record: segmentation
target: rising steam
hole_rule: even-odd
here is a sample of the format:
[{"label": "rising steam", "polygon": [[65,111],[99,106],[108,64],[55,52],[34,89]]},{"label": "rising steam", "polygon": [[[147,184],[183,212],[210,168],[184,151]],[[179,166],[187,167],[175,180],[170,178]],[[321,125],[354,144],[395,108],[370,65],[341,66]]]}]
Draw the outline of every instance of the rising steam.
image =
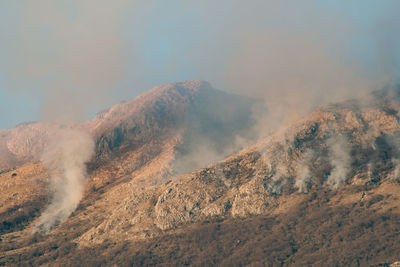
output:
[{"label": "rising steam", "polygon": [[61,223],[70,216],[72,212],[76,209],[81,199],[85,181],[87,175],[85,163],[91,158],[94,152],[94,143],[89,135],[79,130],[71,128],[64,128],[60,127],[53,131],[41,159],[44,165],[48,168],[51,179],[51,188],[53,192],[51,203],[42,214],[39,221],[35,227],[35,231],[47,231]]}]

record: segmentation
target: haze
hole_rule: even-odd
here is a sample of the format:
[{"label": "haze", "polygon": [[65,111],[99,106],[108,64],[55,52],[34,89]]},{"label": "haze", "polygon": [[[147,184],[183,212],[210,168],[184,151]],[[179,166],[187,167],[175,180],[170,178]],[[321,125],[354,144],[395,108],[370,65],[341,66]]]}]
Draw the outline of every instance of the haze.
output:
[{"label": "haze", "polygon": [[[399,76],[399,20],[397,15],[400,5],[398,1],[360,1],[356,4],[345,1],[304,1],[300,2],[254,1],[203,1],[199,2],[175,1],[114,1],[96,0],[76,1],[27,0],[23,1],[1,1],[0,6],[0,111],[0,129],[11,128],[23,121],[39,120],[58,121],[80,121],[91,117],[97,112],[122,100],[127,100],[156,85],[168,82],[199,78],[209,81],[217,88],[238,93],[265,98],[270,110],[274,112],[273,121],[281,121],[282,117],[291,119],[293,115],[306,112],[314,106],[346,97],[353,96],[378,87],[383,84],[396,82]],[[287,107],[282,115],[282,103]]]}]

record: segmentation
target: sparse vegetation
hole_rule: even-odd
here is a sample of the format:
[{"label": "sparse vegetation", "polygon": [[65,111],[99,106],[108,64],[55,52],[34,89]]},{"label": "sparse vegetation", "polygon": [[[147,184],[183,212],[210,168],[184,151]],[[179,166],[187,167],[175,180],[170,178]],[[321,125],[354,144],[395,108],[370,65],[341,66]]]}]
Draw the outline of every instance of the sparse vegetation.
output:
[{"label": "sparse vegetation", "polygon": [[[267,266],[285,266],[289,265],[300,266],[310,265],[329,266],[359,266],[387,264],[397,261],[400,249],[400,214],[388,211],[378,212],[378,207],[362,205],[358,202],[344,206],[326,206],[327,198],[335,198],[336,193],[322,190],[311,193],[285,214],[273,216],[251,216],[247,218],[234,218],[206,220],[169,231],[158,237],[140,241],[124,241],[120,242],[106,241],[103,244],[91,247],[80,247],[70,239],[66,240],[52,235],[48,237],[38,234],[34,235],[25,245],[24,252],[0,259],[0,265],[38,265],[43,264],[77,266],[107,266],[114,264],[121,266],[147,266],[151,265],[170,266],[201,266],[208,265],[241,266],[249,264]],[[370,201],[381,199],[383,195],[375,195]],[[348,193],[355,192],[357,188],[347,189]],[[1,249],[6,250],[3,243]]]}]

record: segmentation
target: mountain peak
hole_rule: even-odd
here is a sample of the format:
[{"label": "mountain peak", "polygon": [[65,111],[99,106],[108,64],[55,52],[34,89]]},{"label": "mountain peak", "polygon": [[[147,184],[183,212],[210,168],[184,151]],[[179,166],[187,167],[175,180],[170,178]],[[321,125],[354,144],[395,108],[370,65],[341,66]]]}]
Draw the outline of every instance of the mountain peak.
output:
[{"label": "mountain peak", "polygon": [[106,117],[112,118],[116,115],[121,115],[133,112],[135,112],[135,107],[142,105],[142,106],[147,105],[159,98],[166,97],[174,93],[178,92],[182,95],[193,95],[199,92],[199,90],[206,88],[211,89],[211,85],[207,82],[199,79],[193,79],[180,82],[175,82],[169,83],[154,87],[146,92],[129,101],[125,101],[115,105],[112,107],[97,114],[95,119],[103,119]]}]

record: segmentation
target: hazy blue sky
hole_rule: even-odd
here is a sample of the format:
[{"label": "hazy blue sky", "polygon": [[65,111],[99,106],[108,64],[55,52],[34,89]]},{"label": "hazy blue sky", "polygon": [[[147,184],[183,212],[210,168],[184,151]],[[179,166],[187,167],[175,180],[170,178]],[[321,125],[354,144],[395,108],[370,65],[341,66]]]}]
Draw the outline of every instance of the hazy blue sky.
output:
[{"label": "hazy blue sky", "polygon": [[361,85],[372,84],[370,80],[392,80],[399,77],[400,1],[375,0],[343,1],[281,1],[255,0],[205,1],[73,0],[2,0],[0,6],[0,129],[13,127],[20,122],[45,119],[56,120],[66,116],[80,121],[102,109],[123,100],[127,100],[152,87],[163,83],[198,78],[210,81],[215,87],[245,94],[275,96],[281,87],[283,92],[306,91],[310,94],[355,90]]}]

